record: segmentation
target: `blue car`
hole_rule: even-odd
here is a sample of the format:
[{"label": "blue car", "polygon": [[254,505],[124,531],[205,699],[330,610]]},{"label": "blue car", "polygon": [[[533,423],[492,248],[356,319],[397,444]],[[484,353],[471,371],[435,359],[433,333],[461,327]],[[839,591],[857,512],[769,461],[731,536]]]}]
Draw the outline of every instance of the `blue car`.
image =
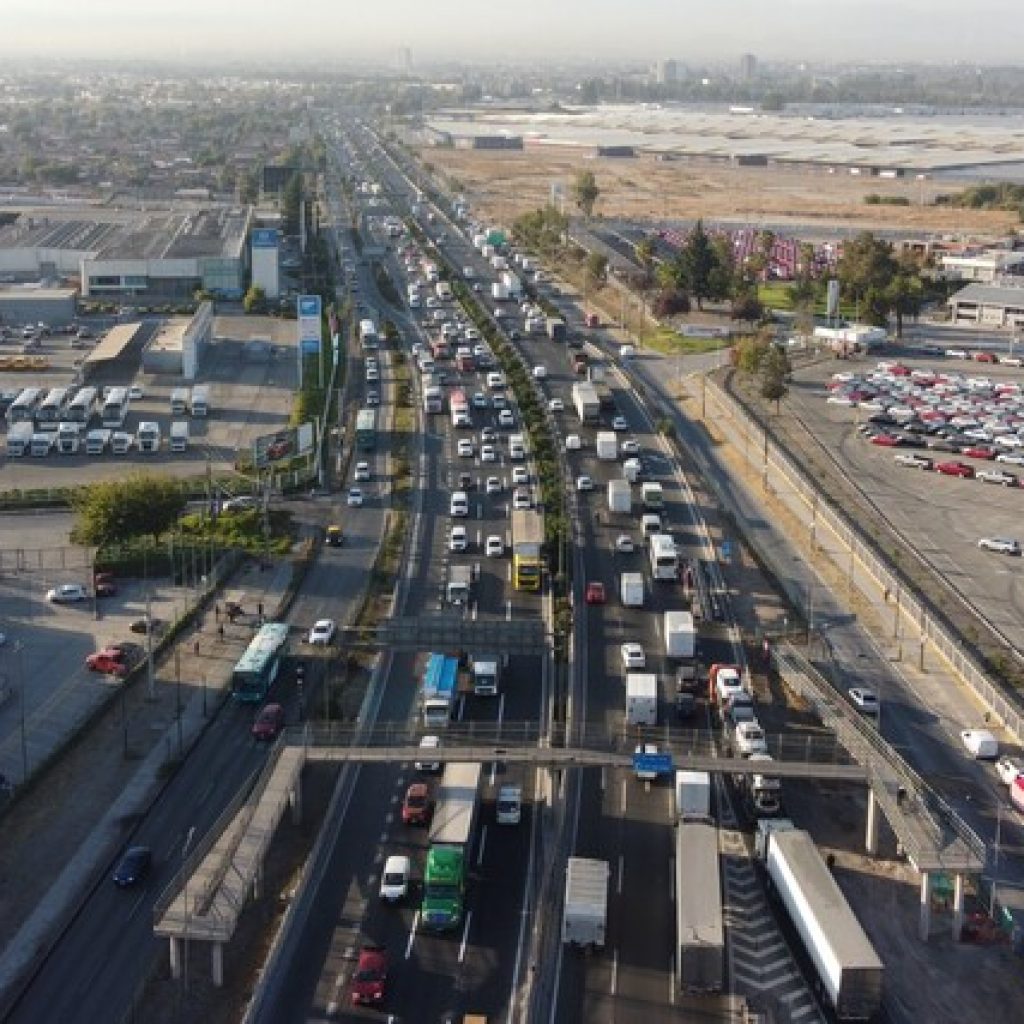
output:
[{"label": "blue car", "polygon": [[148,873],[152,863],[152,852],[148,847],[136,846],[128,849],[117,866],[112,876],[114,883],[120,887],[130,887],[141,881]]}]

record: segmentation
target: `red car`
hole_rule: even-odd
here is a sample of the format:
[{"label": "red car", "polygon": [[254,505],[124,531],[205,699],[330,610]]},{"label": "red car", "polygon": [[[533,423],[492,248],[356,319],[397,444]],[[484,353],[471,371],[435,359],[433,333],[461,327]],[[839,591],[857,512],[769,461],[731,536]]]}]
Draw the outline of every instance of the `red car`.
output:
[{"label": "red car", "polygon": [[388,961],[386,952],[381,945],[366,945],[360,951],[358,962],[352,983],[352,1004],[361,1004],[380,1005],[385,998],[388,972]]},{"label": "red car", "polygon": [[955,461],[943,462],[936,464],[935,468],[940,474],[967,478],[974,478],[975,474],[974,468],[967,464]]},{"label": "red car", "polygon": [[989,363],[993,364],[999,361],[996,353],[980,350],[974,353],[973,357],[974,361],[981,363]]},{"label": "red car", "polygon": [[264,706],[257,716],[252,727],[252,735],[258,740],[271,741],[277,737],[284,725],[285,716],[284,709],[280,704],[272,703]]},{"label": "red car", "polygon": [[901,444],[900,439],[891,435],[884,434],[880,434],[871,438],[871,443],[878,446],[891,447],[897,447]]},{"label": "red car", "polygon": [[588,582],[586,586],[585,595],[585,602],[588,604],[606,604],[606,592],[604,584],[600,582]]},{"label": "red car", "polygon": [[961,453],[965,456],[978,459],[991,460],[995,458],[996,454],[995,450],[984,445],[975,445],[961,450]]},{"label": "red car", "polygon": [[430,816],[430,802],[429,787],[424,783],[412,783],[408,788],[402,806],[402,819],[404,825],[428,825]]},{"label": "red car", "polygon": [[125,676],[130,669],[123,650],[116,648],[107,648],[87,656],[85,664],[88,670],[111,675]]}]

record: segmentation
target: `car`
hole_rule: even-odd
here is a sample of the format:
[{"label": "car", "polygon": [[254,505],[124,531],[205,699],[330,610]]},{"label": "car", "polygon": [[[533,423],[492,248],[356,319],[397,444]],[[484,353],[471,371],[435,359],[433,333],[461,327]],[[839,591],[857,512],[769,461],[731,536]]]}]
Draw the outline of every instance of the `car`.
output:
[{"label": "car", "polygon": [[249,511],[258,508],[258,501],[256,497],[243,495],[230,498],[221,504],[221,511],[226,512]]},{"label": "car", "polygon": [[621,416],[615,416],[612,421],[612,431],[621,432],[628,430],[629,428],[627,420]]},{"label": "car", "polygon": [[513,510],[526,510],[532,508],[532,497],[528,489],[520,487],[513,492]]},{"label": "car", "polygon": [[984,537],[978,540],[978,547],[988,551],[1018,556],[1021,554],[1021,547],[1020,542],[1014,539],[995,537]]},{"label": "car", "polygon": [[267,459],[272,460],[277,460],[283,458],[289,454],[291,450],[292,444],[290,438],[282,438],[274,441],[267,447],[266,452]]},{"label": "car", "polygon": [[537,365],[533,367],[532,372],[533,377],[537,380],[543,380],[547,378],[548,374],[547,368],[543,365]]},{"label": "car", "polygon": [[630,554],[634,552],[635,548],[633,539],[627,534],[620,534],[615,541],[615,551],[618,553]]},{"label": "car", "polygon": [[997,455],[995,461],[999,463],[1016,465],[1020,466],[1024,466],[1024,452],[1010,452],[1008,453],[1002,453]]},{"label": "car", "polygon": [[640,452],[640,446],[638,441],[634,439],[627,439],[620,444],[620,453],[627,455],[638,455]]},{"label": "car", "polygon": [[495,409],[501,409],[506,407],[506,400],[504,396],[500,394],[494,394],[491,399],[491,406]]},{"label": "car", "polygon": [[147,616],[132,621],[129,625],[129,630],[135,634],[146,634],[151,633],[156,634],[163,630],[163,624],[161,620],[152,616]]},{"label": "car", "polygon": [[997,355],[993,352],[982,350],[978,350],[973,353],[973,360],[980,363],[985,363],[994,364],[1000,361]]},{"label": "car", "polygon": [[89,595],[85,586],[75,583],[66,583],[46,591],[46,600],[52,603],[75,603],[87,600]]},{"label": "car", "polygon": [[380,397],[378,391],[372,389],[368,389],[365,398],[366,405],[370,407],[377,406],[380,404]]},{"label": "car", "polygon": [[501,493],[502,489],[502,482],[498,477],[492,476],[487,478],[485,485],[485,493],[489,495]]},{"label": "car", "polygon": [[381,1005],[384,1001],[386,994],[388,971],[388,963],[387,954],[381,945],[366,945],[360,951],[356,968],[352,980],[351,999],[353,1004]]},{"label": "car", "polygon": [[152,865],[152,852],[149,847],[138,845],[129,848],[124,854],[118,863],[112,875],[112,879],[115,885],[122,888],[134,886],[143,880],[148,874]]},{"label": "car", "polygon": [[421,752],[420,759],[415,762],[414,766],[416,771],[423,773],[430,773],[439,772],[442,764],[438,761],[423,760],[422,758],[427,755],[431,751],[437,750],[441,744],[440,737],[436,735],[425,735],[421,738],[418,746]]},{"label": "car", "polygon": [[1018,486],[1019,481],[1015,475],[999,469],[988,469],[977,472],[976,479],[983,482],[1015,487]]},{"label": "car", "polygon": [[283,705],[272,703],[264,706],[260,711],[254,721],[251,732],[255,739],[263,741],[271,741],[277,737],[284,725],[285,715]]},{"label": "car", "polygon": [[646,667],[646,658],[644,650],[641,644],[633,642],[628,642],[621,645],[621,658],[625,669],[642,669]]},{"label": "car", "polygon": [[502,557],[504,553],[504,541],[500,536],[494,535],[489,535],[485,542],[485,557]]},{"label": "car", "polygon": [[316,621],[310,630],[306,641],[311,645],[316,646],[329,646],[332,642],[336,632],[336,625],[333,619],[325,618]]},{"label": "car", "polygon": [[348,492],[346,500],[346,504],[350,507],[361,507],[364,502],[364,494],[361,488],[355,487],[351,487]]},{"label": "car", "polygon": [[941,474],[971,479],[975,476],[975,472],[974,468],[966,464],[956,461],[949,462],[940,462],[935,465],[935,470]]},{"label": "car", "polygon": [[1018,775],[1024,773],[1024,763],[1019,759],[1007,755],[1003,755],[996,761],[996,770],[1001,781],[1008,786],[1012,785],[1016,779]]},{"label": "car", "polygon": [[606,603],[607,598],[605,586],[602,582],[594,581],[586,583],[585,596],[585,603],[593,605],[602,605]]},{"label": "car", "polygon": [[887,434],[877,434],[869,438],[869,443],[877,446],[894,447],[898,447],[902,442],[898,436]]},{"label": "car", "polygon": [[[481,430],[480,437],[481,444],[486,444],[495,442],[497,439],[497,434],[494,428],[490,427],[485,427]],[[509,410],[502,410],[503,413]]]},{"label": "car", "polygon": [[134,385],[129,388],[129,396],[130,400],[135,401],[141,400],[145,397],[145,393],[143,387],[139,385]]},{"label": "car", "polygon": [[[635,746],[635,755],[645,755],[649,756],[658,755],[659,751],[658,746],[653,743],[640,743]],[[637,779],[643,781],[655,781],[657,778],[657,772],[638,768],[635,772]]]},{"label": "car", "polygon": [[489,406],[487,396],[479,392],[477,392],[472,395],[471,402],[473,408],[480,409],[485,409]]},{"label": "car", "polygon": [[465,552],[468,547],[468,532],[466,526],[456,525],[451,528],[451,532],[449,538],[449,550],[453,552]]},{"label": "car", "polygon": [[528,469],[524,466],[516,465],[512,470],[512,483],[515,485],[525,485],[529,483],[530,477]]},{"label": "car", "polygon": [[370,479],[370,471],[369,462],[361,461],[356,464],[354,472],[354,479],[357,481],[368,482]]},{"label": "car", "polygon": [[564,412],[564,403],[562,399],[558,398],[551,398],[548,403],[548,408],[550,412]]},{"label": "car", "polygon": [[404,855],[390,855],[385,862],[381,877],[380,894],[381,899],[389,903],[395,903],[407,897],[409,893],[411,870],[411,859]]},{"label": "car", "polygon": [[968,354],[966,350],[955,348],[947,348],[944,353],[945,357],[949,358],[966,359],[968,358]]},{"label": "car", "polygon": [[592,491],[594,488],[594,483],[592,478],[588,475],[580,475],[576,481],[576,489],[580,492]]},{"label": "car", "polygon": [[408,786],[402,804],[401,813],[403,825],[428,825],[430,816],[430,791],[428,785],[422,782],[414,782]]},{"label": "car", "polygon": [[876,694],[871,690],[865,687],[854,687],[847,690],[848,696],[852,704],[863,713],[867,715],[878,715],[880,711],[880,703]]},{"label": "car", "polygon": [[112,578],[101,578],[97,577],[94,581],[94,593],[97,598],[104,598],[116,596],[117,592],[117,586]]},{"label": "car", "polygon": [[325,539],[327,545],[333,547],[339,547],[343,545],[344,539],[343,529],[337,525],[329,525],[326,530]]},{"label": "car", "polygon": [[898,465],[928,470],[933,468],[933,460],[927,457],[913,453],[907,453],[894,455],[894,462]]},{"label": "car", "polygon": [[85,666],[89,671],[122,677],[128,674],[129,666],[124,655],[120,649],[112,648],[106,648],[85,657]]},{"label": "car", "polygon": [[496,448],[492,445],[485,445],[481,448],[480,455],[481,462],[497,462],[497,453]]},{"label": "car", "polygon": [[515,424],[515,418],[513,412],[509,409],[503,409],[499,411],[498,422],[499,426],[506,428],[512,428]]},{"label": "car", "polygon": [[457,446],[457,455],[464,458],[469,457],[473,457],[475,453],[474,444],[472,440],[467,438],[458,439]]},{"label": "car", "polygon": [[736,748],[741,756],[748,756],[754,753],[768,753],[766,737],[759,723],[755,720],[739,722],[735,727],[734,736]]},{"label": "car", "polygon": [[960,453],[968,457],[985,460],[994,460],[997,453],[994,449],[985,445],[977,444],[962,448]]}]

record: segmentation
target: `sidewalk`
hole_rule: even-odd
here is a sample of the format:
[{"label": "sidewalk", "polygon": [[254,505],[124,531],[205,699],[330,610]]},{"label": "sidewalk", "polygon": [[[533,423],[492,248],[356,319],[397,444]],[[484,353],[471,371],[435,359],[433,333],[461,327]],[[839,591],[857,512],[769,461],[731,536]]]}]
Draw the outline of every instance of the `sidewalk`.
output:
[{"label": "sidewalk", "polygon": [[267,619],[275,616],[292,580],[293,560],[282,557],[263,570],[254,562],[239,570],[217,598],[221,610],[229,600],[241,606],[246,614],[233,623],[211,607],[199,630],[183,636],[154,672],[154,699],[148,699],[146,679],[139,680],[122,700],[112,702],[86,733],[4,818],[5,843],[0,851],[0,931],[4,948],[0,958],[0,1006],[21,973],[39,956],[86,895],[97,874],[124,841],[133,823],[144,814],[163,786],[165,765],[181,753],[189,750],[226,694],[232,667],[253,636],[260,604]]}]

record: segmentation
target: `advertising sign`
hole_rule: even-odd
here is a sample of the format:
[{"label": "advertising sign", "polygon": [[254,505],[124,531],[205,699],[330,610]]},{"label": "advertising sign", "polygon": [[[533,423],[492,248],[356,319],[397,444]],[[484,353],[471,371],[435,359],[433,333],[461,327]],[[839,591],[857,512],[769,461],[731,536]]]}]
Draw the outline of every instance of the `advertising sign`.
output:
[{"label": "advertising sign", "polygon": [[254,440],[254,464],[257,470],[262,470],[276,463],[300,456],[309,454],[313,448],[314,429],[311,421],[294,428],[289,428],[258,437]]},{"label": "advertising sign", "polygon": [[278,233],[276,229],[268,228],[261,228],[252,230],[252,248],[277,248],[278,244]]}]

